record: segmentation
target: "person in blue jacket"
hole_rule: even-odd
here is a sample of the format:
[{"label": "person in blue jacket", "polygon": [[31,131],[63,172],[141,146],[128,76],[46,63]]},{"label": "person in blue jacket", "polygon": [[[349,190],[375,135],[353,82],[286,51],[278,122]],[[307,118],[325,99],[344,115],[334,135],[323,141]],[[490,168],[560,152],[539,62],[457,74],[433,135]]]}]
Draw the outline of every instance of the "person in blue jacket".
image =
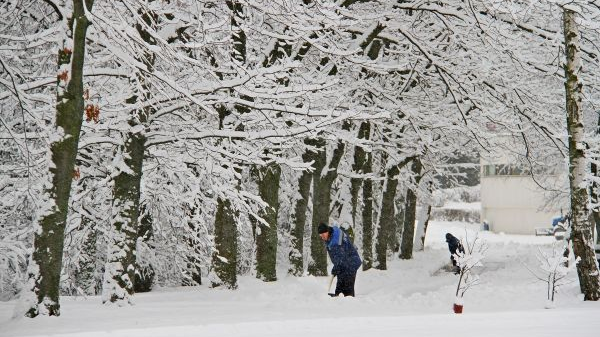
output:
[{"label": "person in blue jacket", "polygon": [[352,243],[348,235],[340,228],[336,226],[332,227],[322,223],[318,227],[318,232],[322,240],[325,241],[328,253],[333,265],[331,273],[338,278],[334,295],[337,296],[342,293],[345,296],[355,296],[354,286],[357,272],[362,263],[361,259],[356,249]]}]

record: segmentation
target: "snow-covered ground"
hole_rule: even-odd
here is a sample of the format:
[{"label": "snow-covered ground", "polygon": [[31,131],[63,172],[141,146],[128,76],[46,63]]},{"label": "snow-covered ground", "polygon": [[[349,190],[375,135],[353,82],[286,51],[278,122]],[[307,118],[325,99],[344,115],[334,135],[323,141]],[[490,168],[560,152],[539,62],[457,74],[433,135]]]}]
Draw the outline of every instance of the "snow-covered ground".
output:
[{"label": "snow-covered ground", "polygon": [[374,336],[459,336],[463,337],[510,336],[600,336],[600,302],[583,302],[574,270],[568,277],[570,282],[562,287],[556,296],[556,309],[544,309],[546,301],[546,285],[535,279],[524,265],[535,268],[538,264],[535,254],[540,249],[549,249],[553,237],[502,235],[485,232],[479,234],[490,245],[482,266],[477,271],[482,283],[467,291],[464,300],[464,314],[458,315],[452,312],[457,276],[438,271],[449,259],[444,233],[449,232],[463,239],[466,232],[471,239],[479,226],[459,223],[432,222],[428,231],[425,251],[416,253],[414,259],[406,261],[395,259],[390,262],[388,271],[371,270],[357,274],[356,298],[331,298],[327,295],[327,277],[288,277],[281,269],[279,282],[264,283],[251,277],[242,277],[239,281],[239,289],[234,291],[213,289],[207,287],[159,289],[150,293],[135,295],[136,305],[125,307],[103,306],[99,297],[61,297],[61,317],[12,318],[15,302],[0,302],[0,336],[125,336],[129,337],[180,336],[208,337],[223,336],[286,336],[334,336],[355,337]]}]

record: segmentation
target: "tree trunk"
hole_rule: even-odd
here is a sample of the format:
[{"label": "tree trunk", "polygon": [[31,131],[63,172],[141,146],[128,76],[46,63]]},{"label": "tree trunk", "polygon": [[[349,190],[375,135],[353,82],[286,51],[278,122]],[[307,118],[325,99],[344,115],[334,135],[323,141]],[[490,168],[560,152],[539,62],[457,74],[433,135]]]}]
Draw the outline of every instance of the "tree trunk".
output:
[{"label": "tree trunk", "polygon": [[431,216],[432,204],[428,204],[424,207],[426,207],[426,211],[424,213],[424,217],[422,225],[422,230],[418,233],[417,237],[419,238],[417,250],[422,251],[424,250],[425,245],[425,241],[427,230]]},{"label": "tree trunk", "polygon": [[[412,257],[414,239],[415,229],[416,207],[417,200],[416,187],[415,190],[409,188],[407,192],[405,217],[404,226],[402,237],[402,241],[400,249],[400,259],[411,259]],[[419,185],[418,184],[422,166],[419,158],[415,158],[412,163],[412,171],[417,178],[415,180],[415,186]]]},{"label": "tree trunk", "polygon": [[[373,234],[374,230],[373,221],[373,184],[372,179],[364,178],[363,181],[363,202],[362,215],[363,237],[363,270],[367,270],[373,267]],[[366,159],[362,170],[364,174],[370,174],[372,171],[372,153],[366,153]]]},{"label": "tree trunk", "polygon": [[[296,201],[293,215],[292,215],[291,250],[289,254],[290,264],[290,268],[289,273],[296,276],[299,276],[303,274],[303,256],[304,252],[303,248],[304,242],[304,230],[306,222],[306,215],[310,190],[310,185],[312,181],[312,173],[307,171],[303,171],[299,179],[298,184],[299,197]],[[308,163],[314,159],[314,154],[311,150],[306,150],[302,157],[304,163]],[[311,142],[306,138],[305,143]]]},{"label": "tree trunk", "polygon": [[[423,251],[424,247],[426,232],[430,217],[432,207],[430,201],[422,203],[422,207],[419,213],[417,220],[416,239],[416,243],[414,246],[414,251]],[[432,181],[428,182],[429,187],[428,190],[431,195]]]},{"label": "tree trunk", "polygon": [[237,289],[237,278],[236,274],[237,268],[237,230],[235,213],[228,199],[223,199],[219,197],[218,202],[217,211],[215,217],[215,251],[213,254],[212,262],[215,275],[219,278],[211,280],[211,287],[224,286],[230,289]]},{"label": "tree trunk", "polygon": [[[596,239],[595,243],[600,245],[600,207],[598,206],[600,201],[600,186],[597,182],[593,181],[590,187],[590,191],[591,203],[596,206],[592,210],[593,217],[594,221],[593,225],[594,225],[596,232]],[[599,178],[599,173],[598,166],[594,161],[591,165],[591,173],[593,177]],[[596,135],[600,135],[600,114],[597,121]]]},{"label": "tree trunk", "polygon": [[322,138],[310,140],[311,145],[315,146],[319,151],[315,156],[313,176],[312,180],[313,184],[312,207],[313,211],[311,225],[311,255],[308,266],[308,273],[315,276],[323,276],[327,275],[327,260],[325,247],[317,231],[318,225],[322,222],[329,224],[329,208],[331,200],[330,191],[325,186],[323,170],[326,165],[326,141]]},{"label": "tree trunk", "polygon": [[[198,257],[201,253],[199,245],[198,224],[196,220],[198,213],[202,212],[198,207],[195,199],[189,204],[189,216],[187,220],[188,233],[186,239],[188,254],[186,254],[186,270],[182,282],[182,286],[192,286],[201,285],[202,281],[200,264],[201,262]],[[191,166],[192,171],[197,178],[199,176],[195,166]]]},{"label": "tree trunk", "polygon": [[[136,254],[134,289],[135,293],[149,292],[152,288],[154,281],[155,274],[154,269],[151,263],[140,264],[138,260],[139,256]],[[142,206],[140,210],[139,224],[137,234],[137,242],[136,247],[137,247],[141,244],[148,245],[152,240],[154,232],[153,231],[153,219],[146,207]],[[140,251],[136,248],[136,251]]]},{"label": "tree trunk", "polygon": [[277,222],[279,206],[279,192],[281,169],[278,164],[275,163],[258,169],[258,179],[259,195],[269,206],[260,212],[260,216],[268,223],[268,227],[258,221],[256,240],[256,245],[257,249],[256,254],[256,266],[257,278],[267,282],[276,281],[277,237]]},{"label": "tree trunk", "polygon": [[[83,93],[83,67],[84,63],[86,34],[89,22],[85,15],[83,0],[73,0],[72,19],[64,37],[63,48],[58,52],[57,100],[53,139],[50,145],[51,164],[49,168],[49,183],[43,194],[44,205],[34,232],[34,249],[28,265],[28,277],[29,295],[24,295],[27,307],[26,316],[33,317],[42,314],[60,316],[59,288],[64,242],[64,234],[73,175],[84,108]],[[88,11],[92,10],[93,0],[85,0]]]},{"label": "tree trunk", "polygon": [[[351,180],[351,202],[352,212],[353,228],[356,228],[357,223],[356,220],[356,215],[358,207],[358,195],[364,178],[354,177]],[[354,174],[360,175],[363,174],[363,168],[365,164],[366,158],[366,153],[362,146],[355,146],[354,151],[354,162],[352,167]],[[360,126],[358,134],[358,139],[368,139],[370,131],[370,123],[366,122],[362,122]]]},{"label": "tree trunk", "polygon": [[394,202],[395,207],[394,226],[393,233],[391,239],[391,244],[393,248],[393,253],[398,253],[400,250],[403,228],[404,228],[405,208],[405,195],[401,194]]},{"label": "tree trunk", "polygon": [[[343,142],[339,141],[325,173],[323,170],[326,166],[326,141],[320,137],[314,143],[317,148],[322,150],[316,155],[315,166],[315,170],[313,174],[313,210],[312,223],[311,246],[311,261],[309,262],[308,271],[311,275],[320,276],[327,276],[327,260],[325,247],[317,231],[319,222],[329,223],[329,219],[331,199],[331,188],[337,176],[337,168],[344,152],[345,146]],[[342,128],[347,131],[351,126],[346,121]]]},{"label": "tree trunk", "polygon": [[81,259],[76,268],[75,276],[75,280],[74,282],[77,287],[82,290],[85,295],[92,296],[97,295],[98,286],[98,281],[96,277],[97,248],[96,243],[98,239],[98,232],[91,223],[91,219],[83,214],[81,214],[81,225],[79,230],[86,231],[86,237],[80,250],[85,254],[85,258]]},{"label": "tree trunk", "polygon": [[[363,270],[371,269],[373,260],[372,251],[373,224],[372,217],[373,206],[372,199],[372,181],[361,177],[353,177],[351,180],[351,197],[352,211],[353,229],[357,226],[356,215],[359,204],[359,200],[358,195],[362,185],[363,194],[362,201],[362,209],[361,220],[363,236]],[[355,146],[354,153],[354,162],[352,167],[355,175],[364,175],[372,172],[372,154],[367,152],[360,146]],[[370,137],[370,122],[363,122],[360,126],[358,134],[358,139],[364,139],[368,140]]]},{"label": "tree trunk", "polygon": [[[125,137],[125,142],[118,154],[129,170],[120,172],[114,179],[113,202],[112,201],[113,216],[111,233],[108,239],[108,254],[104,277],[102,301],[118,302],[125,301],[131,303],[131,297],[134,293],[134,283],[136,271],[136,247],[138,236],[139,208],[141,175],[145,146],[145,136],[138,132],[128,131]],[[136,130],[133,125],[131,130]],[[132,118],[131,123],[136,119]]]},{"label": "tree trunk", "polygon": [[[215,217],[215,251],[213,254],[212,261],[214,273],[218,279],[211,280],[212,287],[221,286],[221,285],[231,289],[237,289],[237,241],[238,235],[236,221],[238,214],[234,210],[230,200],[219,197],[217,201],[218,202],[217,211]],[[227,0],[226,4],[231,11],[230,23],[231,23],[232,58],[242,64],[246,62],[246,35],[240,24],[244,21],[243,7],[238,1]],[[232,113],[224,106],[219,106],[217,109],[219,113],[219,128],[223,130],[224,126],[225,117]],[[234,108],[241,113],[248,109],[236,104]],[[218,73],[219,78],[222,78],[224,74]],[[213,58],[210,62],[217,63]],[[244,125],[239,125],[241,131]],[[240,182],[236,182],[238,186]]]},{"label": "tree trunk", "polygon": [[387,270],[387,254],[388,244],[393,231],[395,216],[395,209],[394,202],[396,194],[398,182],[397,177],[399,173],[399,169],[397,165],[394,165],[393,167],[387,170],[387,175],[383,194],[379,222],[379,230],[377,240],[376,249],[377,269],[382,270]]},{"label": "tree trunk", "polygon": [[569,138],[569,174],[571,197],[572,230],[571,235],[575,257],[580,259],[577,265],[580,286],[586,300],[597,301],[600,297],[600,277],[594,254],[592,224],[587,191],[585,187],[586,163],[584,151],[584,124],[582,106],[582,83],[579,77],[581,71],[580,42],[578,27],[575,21],[576,13],[567,8],[563,8],[563,20],[567,62],[565,68],[565,78],[567,123]]},{"label": "tree trunk", "polygon": [[[154,275],[151,265],[140,266],[137,262],[138,241],[143,244],[150,241],[153,235],[152,224],[152,218],[146,213],[143,218],[144,222],[140,224],[140,214],[141,184],[143,172],[143,163],[146,146],[145,127],[149,116],[154,113],[154,108],[149,107],[138,111],[132,111],[128,121],[129,130],[123,136],[123,143],[119,152],[128,170],[121,171],[114,180],[113,201],[112,205],[113,213],[112,234],[109,238],[108,247],[108,257],[103,288],[103,302],[132,301],[129,297],[137,291],[146,292],[151,289]],[[132,87],[137,89],[136,80],[144,92],[139,92],[125,101],[130,104],[134,104],[141,98],[148,101],[152,95],[152,90],[143,74],[139,75],[136,79],[132,79]],[[149,73],[153,71],[156,56],[150,51],[146,51],[143,55],[137,58],[147,67]],[[150,45],[155,45],[156,41],[142,24],[136,23],[136,29],[143,41]],[[153,26],[157,20],[156,16],[153,12],[138,10],[144,23],[149,26]]]}]

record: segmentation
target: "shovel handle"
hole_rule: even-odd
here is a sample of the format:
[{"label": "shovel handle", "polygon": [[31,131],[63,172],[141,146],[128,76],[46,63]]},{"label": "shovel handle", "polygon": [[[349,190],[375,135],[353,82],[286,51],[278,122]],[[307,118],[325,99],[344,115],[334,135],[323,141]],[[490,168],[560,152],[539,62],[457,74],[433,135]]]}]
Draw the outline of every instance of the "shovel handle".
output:
[{"label": "shovel handle", "polygon": [[328,286],[327,288],[327,292],[329,293],[331,286],[333,282],[333,280],[335,276],[333,275],[332,274],[329,278]]}]

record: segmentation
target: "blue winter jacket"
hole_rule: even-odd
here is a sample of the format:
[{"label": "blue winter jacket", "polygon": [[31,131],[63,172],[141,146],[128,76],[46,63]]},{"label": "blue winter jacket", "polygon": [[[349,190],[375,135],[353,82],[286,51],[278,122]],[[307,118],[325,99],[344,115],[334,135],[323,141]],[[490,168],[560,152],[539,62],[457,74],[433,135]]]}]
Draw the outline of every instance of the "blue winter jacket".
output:
[{"label": "blue winter jacket", "polygon": [[331,236],[327,242],[327,250],[333,264],[332,275],[349,274],[357,271],[362,263],[359,254],[346,233],[338,227],[336,225],[332,230]]}]

